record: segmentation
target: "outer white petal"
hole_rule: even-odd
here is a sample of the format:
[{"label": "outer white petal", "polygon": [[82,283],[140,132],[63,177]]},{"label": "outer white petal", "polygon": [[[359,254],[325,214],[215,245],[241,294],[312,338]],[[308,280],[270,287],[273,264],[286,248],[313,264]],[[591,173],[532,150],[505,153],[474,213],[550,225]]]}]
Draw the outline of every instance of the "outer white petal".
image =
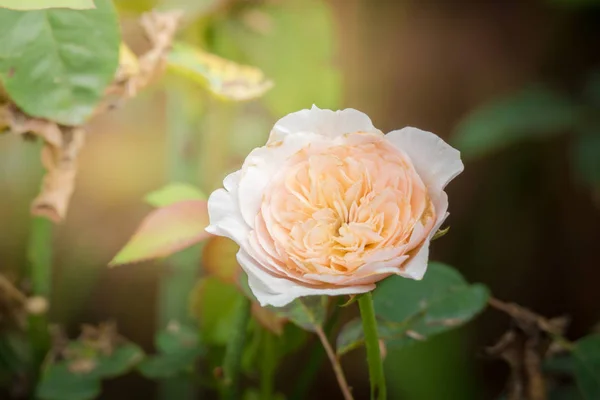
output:
[{"label": "outer white petal", "polygon": [[442,191],[438,199],[436,207],[437,219],[435,224],[421,247],[413,257],[405,264],[403,269],[398,275],[417,280],[421,280],[425,273],[428,265],[429,249],[431,239],[441,226],[450,213],[447,212],[448,206],[448,199],[446,193]]},{"label": "outer white petal", "polygon": [[400,130],[392,131],[385,136],[392,144],[406,153],[410,158],[417,172],[427,187],[432,195],[436,195],[454,178],[463,171],[464,166],[460,158],[460,152],[452,147],[435,134],[412,127],[407,127]]},{"label": "outer white petal", "polygon": [[288,115],[280,119],[275,125],[270,135],[269,142],[283,139],[287,135],[294,134],[300,132],[311,132],[320,135],[332,138],[349,133],[361,132],[381,134],[379,130],[374,127],[369,117],[365,114],[354,109],[347,109],[335,111],[325,109],[324,111],[313,105],[312,109],[305,109]]},{"label": "outer white petal", "polygon": [[227,176],[224,181],[225,189],[218,189],[211,194],[208,200],[208,209],[210,224],[205,230],[209,233],[230,238],[240,245],[245,242],[250,231],[249,227],[244,221],[240,212],[238,203],[237,192],[239,182],[240,170]]},{"label": "outer white petal", "polygon": [[250,288],[257,299],[262,306],[270,305],[276,307],[281,307],[288,304],[297,298],[312,295],[327,295],[332,296],[364,293],[373,290],[376,286],[373,284],[327,288],[319,287],[321,288],[307,286],[285,279],[276,277],[266,272],[256,260],[249,256],[245,250],[240,249],[237,254],[237,260],[247,274]]}]

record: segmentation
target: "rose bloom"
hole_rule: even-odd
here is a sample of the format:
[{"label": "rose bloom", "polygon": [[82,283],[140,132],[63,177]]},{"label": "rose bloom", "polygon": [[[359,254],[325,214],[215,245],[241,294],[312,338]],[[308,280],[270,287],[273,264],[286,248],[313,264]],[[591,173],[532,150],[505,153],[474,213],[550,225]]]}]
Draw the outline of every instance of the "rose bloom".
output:
[{"label": "rose bloom", "polygon": [[448,215],[448,200],[443,188],[463,170],[460,153],[434,134],[410,127],[384,134],[373,126],[368,116],[351,108],[340,111],[322,110],[314,106],[279,119],[271,132],[266,146],[254,149],[247,157],[241,169],[224,178],[224,188],[213,192],[208,201],[210,221],[207,232],[231,238],[240,245],[237,260],[248,276],[249,286],[261,305],[283,306],[299,297],[311,295],[344,295],[364,293],[375,289],[375,283],[393,274],[418,280],[423,277],[427,267],[430,240]]}]

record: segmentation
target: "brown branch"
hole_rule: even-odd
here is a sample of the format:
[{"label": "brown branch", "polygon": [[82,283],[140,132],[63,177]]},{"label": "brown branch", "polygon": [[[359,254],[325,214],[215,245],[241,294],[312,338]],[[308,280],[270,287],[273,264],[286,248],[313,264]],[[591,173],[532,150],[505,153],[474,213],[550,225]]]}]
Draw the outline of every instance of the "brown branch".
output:
[{"label": "brown branch", "polygon": [[317,327],[316,333],[320,340],[324,348],[331,363],[339,385],[342,392],[345,400],[353,400],[353,398],[350,387],[349,387],[339,360],[330,344],[326,335],[321,327]]},{"label": "brown branch", "polygon": [[556,342],[566,349],[572,348],[572,343],[567,340],[563,335],[569,319],[563,317],[548,319],[530,310],[515,303],[508,303],[492,297],[487,301],[491,307],[508,315],[516,322],[518,323],[520,328],[529,333],[533,329],[538,329],[547,334]]}]

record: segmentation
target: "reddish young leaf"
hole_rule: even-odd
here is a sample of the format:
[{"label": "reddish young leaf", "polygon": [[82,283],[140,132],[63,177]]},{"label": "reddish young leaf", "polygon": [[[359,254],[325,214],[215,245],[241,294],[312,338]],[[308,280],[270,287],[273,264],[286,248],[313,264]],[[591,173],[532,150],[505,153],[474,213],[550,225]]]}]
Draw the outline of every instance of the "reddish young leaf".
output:
[{"label": "reddish young leaf", "polygon": [[187,200],[174,203],[170,205],[156,209],[147,216],[126,245],[114,258],[108,265],[113,266],[164,257],[182,250],[211,236],[205,231],[208,221],[207,202],[203,200]]}]

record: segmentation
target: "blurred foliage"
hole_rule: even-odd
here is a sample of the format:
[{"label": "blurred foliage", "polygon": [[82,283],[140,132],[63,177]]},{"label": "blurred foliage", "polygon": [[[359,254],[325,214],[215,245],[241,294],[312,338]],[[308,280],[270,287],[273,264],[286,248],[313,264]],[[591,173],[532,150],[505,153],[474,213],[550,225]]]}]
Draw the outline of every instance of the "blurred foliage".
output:
[{"label": "blurred foliage", "polygon": [[[316,0],[292,0],[277,4],[266,4],[257,7],[251,6],[242,9],[236,14],[225,20],[217,20],[210,31],[211,45],[217,53],[229,58],[243,57],[245,61],[262,69],[275,83],[274,88],[266,94],[264,100],[267,107],[275,116],[281,116],[300,109],[309,108],[314,104],[322,108],[338,108],[341,100],[341,77],[339,71],[331,65],[334,56],[333,25],[331,12],[324,2]],[[307,21],[310,21],[310,29],[306,29]]]},{"label": "blurred foliage", "polygon": [[[312,105],[336,109],[342,105],[342,74],[333,59],[338,56],[335,16],[326,2],[317,0],[260,1],[179,0],[175,1],[125,0],[114,2],[122,18],[125,41],[126,18],[153,9],[183,9],[184,28],[167,59],[168,75],[178,75],[184,84],[174,89],[173,80],[156,80],[154,92],[169,92],[169,137],[175,137],[177,129],[186,133],[167,145],[174,164],[190,156],[181,150],[192,146],[205,169],[197,167],[195,157],[181,172],[195,184],[171,176],[172,182],[143,198],[153,208],[136,233],[114,259],[113,264],[131,263],[170,255],[207,238],[205,200],[212,180],[217,181],[254,147],[263,143],[275,118]],[[317,330],[333,331],[342,310],[350,320],[336,337],[340,356],[363,345],[361,321],[352,319],[356,307],[352,298],[343,309],[320,296],[297,300],[283,309],[261,308],[251,294],[235,257],[237,246],[226,238],[209,238],[200,257],[197,250],[166,260],[163,281],[167,281],[176,263],[183,262],[200,273],[186,310],[194,319],[185,323],[173,321],[154,333],[155,353],[146,356],[137,344],[112,336],[104,348],[101,340],[82,337],[53,344],[43,364],[36,363],[31,344],[18,328],[0,334],[0,384],[35,393],[41,399],[90,399],[100,396],[101,381],[125,374],[135,368],[146,378],[163,381],[178,377],[223,395],[232,375],[242,374],[243,400],[286,399],[288,387],[278,381],[292,367],[292,375],[308,387],[319,374],[322,358],[316,357],[317,363],[298,364]],[[41,10],[24,13],[0,8],[0,78],[4,90],[2,102],[14,102],[28,117],[44,117],[61,124],[80,125],[88,121],[113,78],[139,76],[146,66],[140,56],[141,40],[122,43],[117,16],[109,0],[96,0],[96,10]],[[380,284],[374,294],[380,336],[386,343],[388,375],[397,394],[413,399],[440,398],[456,391],[458,399],[473,394],[461,385],[476,379],[455,367],[464,360],[464,345],[457,334],[449,332],[474,318],[486,307],[490,294],[485,285],[469,283],[451,266],[433,262],[421,283],[393,276]],[[458,127],[453,139],[467,160],[529,142],[551,140],[561,134],[568,134],[571,168],[581,182],[600,189],[600,73],[591,72],[576,91],[565,91],[548,82],[529,83],[516,91],[493,99],[470,113]],[[568,376],[568,382],[550,393],[550,400],[582,398],[590,400],[600,398],[600,349],[597,334],[580,338],[557,358],[546,360],[547,373]],[[69,275],[90,273],[83,270],[114,249],[82,250],[76,241],[87,235],[95,242],[94,229],[105,222],[99,203],[90,202],[95,217],[78,215],[90,228],[71,244],[73,255],[58,255],[59,262],[77,265]],[[127,112],[132,118],[131,131],[142,132],[134,140],[153,141],[148,128],[161,118],[148,103],[152,95],[141,95]],[[25,198],[31,167],[9,146],[0,160],[11,171],[23,173],[10,181],[20,183],[6,196],[16,204]],[[129,194],[156,184],[158,178],[142,184],[114,176],[136,168],[134,161],[124,167],[86,153],[100,169],[109,171],[111,189],[120,185]],[[139,171],[158,171],[157,161],[133,145],[112,138],[105,127],[110,157],[121,154],[142,164]],[[53,260],[51,236],[34,234],[35,241],[29,250],[34,261],[42,256],[48,266]],[[573,10],[597,6],[597,0],[547,0],[551,6]],[[58,0],[43,4],[19,2],[18,7],[85,6],[88,1]],[[96,190],[105,204],[119,203],[101,190]],[[85,187],[110,187],[104,182],[80,182]],[[195,185],[197,175],[203,175],[201,189]],[[47,284],[50,288],[52,271],[46,270]],[[8,240],[18,241],[18,235],[7,235]],[[23,275],[25,292],[30,277]],[[84,292],[94,293],[92,282]],[[252,317],[248,324],[241,310]],[[83,281],[70,277],[77,287]],[[224,104],[247,100],[241,105]],[[50,304],[54,311],[62,305]]]}]

